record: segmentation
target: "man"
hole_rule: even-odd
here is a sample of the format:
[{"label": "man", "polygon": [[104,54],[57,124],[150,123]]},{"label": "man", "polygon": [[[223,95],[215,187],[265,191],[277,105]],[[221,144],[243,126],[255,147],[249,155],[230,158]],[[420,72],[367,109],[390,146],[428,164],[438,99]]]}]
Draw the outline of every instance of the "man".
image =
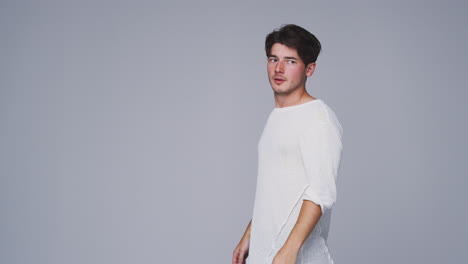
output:
[{"label": "man", "polygon": [[321,49],[321,44],[315,36],[301,27],[290,24],[273,31],[266,37],[265,49],[268,60],[267,67],[269,81],[273,91],[276,106],[269,115],[258,144],[258,173],[253,216],[241,240],[233,251],[232,264],[332,264],[333,260],[328,249],[327,241],[332,207],[336,201],[336,182],[342,151],[342,128],[331,108],[323,101],[308,94],[305,88],[306,80],[314,73],[317,58]]}]

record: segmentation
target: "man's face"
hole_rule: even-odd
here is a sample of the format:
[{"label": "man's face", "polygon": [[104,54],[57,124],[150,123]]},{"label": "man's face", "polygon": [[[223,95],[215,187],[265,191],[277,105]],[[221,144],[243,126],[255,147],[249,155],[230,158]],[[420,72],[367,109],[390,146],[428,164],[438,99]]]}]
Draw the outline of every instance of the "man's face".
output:
[{"label": "man's face", "polygon": [[274,92],[278,94],[288,94],[302,87],[305,89],[306,78],[313,74],[315,67],[315,63],[310,63],[307,67],[298,55],[296,49],[291,48],[283,44],[275,43],[272,47],[270,56],[268,57],[267,68],[269,81]]}]

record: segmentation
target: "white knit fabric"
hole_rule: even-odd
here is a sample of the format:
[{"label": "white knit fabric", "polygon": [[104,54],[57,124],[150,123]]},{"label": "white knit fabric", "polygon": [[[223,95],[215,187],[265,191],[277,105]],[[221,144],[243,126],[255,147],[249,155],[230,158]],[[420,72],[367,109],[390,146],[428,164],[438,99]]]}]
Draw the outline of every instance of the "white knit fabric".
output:
[{"label": "white knit fabric", "polygon": [[321,218],[300,249],[297,260],[297,264],[334,264],[327,243],[332,207],[336,201],[336,183],[342,149],[342,128],[335,114],[328,105],[319,98],[305,103],[281,108],[274,108],[270,114],[258,143],[258,173],[251,229],[250,246],[247,264],[271,264],[274,257],[287,239],[297,220],[303,200],[309,200],[321,206],[322,213]]}]

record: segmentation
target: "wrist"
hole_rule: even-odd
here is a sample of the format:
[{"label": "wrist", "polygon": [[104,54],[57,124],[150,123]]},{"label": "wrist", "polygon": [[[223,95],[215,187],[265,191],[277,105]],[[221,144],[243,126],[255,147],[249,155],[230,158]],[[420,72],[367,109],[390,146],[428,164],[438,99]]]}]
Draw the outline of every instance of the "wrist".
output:
[{"label": "wrist", "polygon": [[282,249],[285,251],[296,254],[298,253],[302,245],[301,244],[301,243],[290,241],[285,241],[287,242],[283,245]]}]

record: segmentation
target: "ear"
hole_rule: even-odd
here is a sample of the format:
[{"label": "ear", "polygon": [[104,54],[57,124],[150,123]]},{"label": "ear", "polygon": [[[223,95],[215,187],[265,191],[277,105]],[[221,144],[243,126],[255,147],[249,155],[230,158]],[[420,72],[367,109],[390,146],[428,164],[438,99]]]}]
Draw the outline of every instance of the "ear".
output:
[{"label": "ear", "polygon": [[316,64],[315,62],[311,62],[313,63],[309,63],[306,67],[306,76],[309,77],[313,75],[311,74],[313,74],[315,70]]}]

